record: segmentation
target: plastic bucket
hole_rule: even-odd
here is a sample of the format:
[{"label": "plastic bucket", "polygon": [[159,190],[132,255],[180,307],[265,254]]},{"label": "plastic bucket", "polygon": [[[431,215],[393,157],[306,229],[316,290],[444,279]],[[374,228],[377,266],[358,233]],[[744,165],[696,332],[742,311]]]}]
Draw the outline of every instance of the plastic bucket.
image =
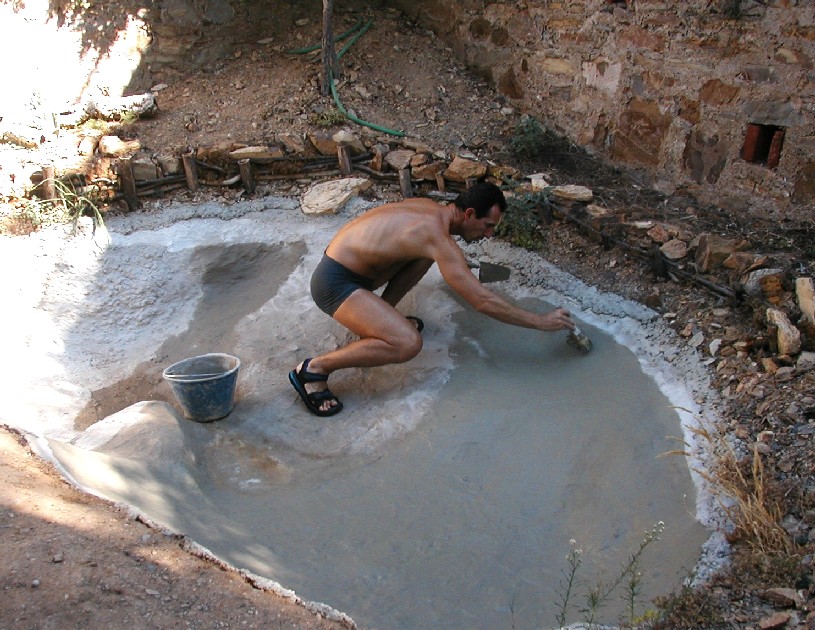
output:
[{"label": "plastic bucket", "polygon": [[240,360],[236,357],[220,353],[209,353],[180,361],[163,370],[163,377],[169,384],[184,413],[185,417],[196,422],[208,422],[220,419],[228,415],[232,410]]}]

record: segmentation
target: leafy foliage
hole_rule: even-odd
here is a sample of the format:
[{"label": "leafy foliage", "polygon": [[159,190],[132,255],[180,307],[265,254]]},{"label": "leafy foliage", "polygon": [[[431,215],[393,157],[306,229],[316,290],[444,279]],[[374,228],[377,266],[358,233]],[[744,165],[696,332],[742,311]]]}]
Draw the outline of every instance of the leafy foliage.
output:
[{"label": "leafy foliage", "polygon": [[512,156],[517,159],[528,160],[538,159],[542,157],[545,151],[545,147],[546,129],[541,123],[531,116],[526,115],[522,117],[508,143],[508,148]]},{"label": "leafy foliage", "polygon": [[507,208],[501,220],[496,229],[496,235],[505,238],[515,245],[531,249],[539,249],[543,243],[543,236],[539,226],[541,213],[549,209],[549,188],[542,191],[507,197]]}]

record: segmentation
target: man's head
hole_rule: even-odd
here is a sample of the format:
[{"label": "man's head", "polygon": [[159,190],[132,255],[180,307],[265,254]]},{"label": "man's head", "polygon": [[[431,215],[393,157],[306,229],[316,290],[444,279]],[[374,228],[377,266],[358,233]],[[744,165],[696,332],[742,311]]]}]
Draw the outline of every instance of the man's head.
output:
[{"label": "man's head", "polygon": [[492,235],[507,205],[503,192],[496,185],[489,183],[479,183],[458,196],[454,203],[457,209],[463,213],[457,233],[468,243]]},{"label": "man's head", "polygon": [[507,203],[503,193],[497,185],[485,182],[482,182],[475,185],[458,196],[454,202],[455,206],[462,210],[472,207],[475,211],[475,217],[480,219],[485,217],[493,206],[498,204],[499,210],[503,213],[506,209]]}]

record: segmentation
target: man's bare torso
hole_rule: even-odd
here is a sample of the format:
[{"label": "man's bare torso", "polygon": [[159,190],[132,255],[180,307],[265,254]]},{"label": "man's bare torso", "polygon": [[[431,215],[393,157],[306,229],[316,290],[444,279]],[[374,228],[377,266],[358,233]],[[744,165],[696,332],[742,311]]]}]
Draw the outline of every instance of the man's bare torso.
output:
[{"label": "man's bare torso", "polygon": [[327,255],[354,272],[374,280],[376,287],[389,280],[408,263],[420,259],[433,259],[438,238],[449,238],[449,221],[446,217],[446,208],[428,199],[408,199],[400,202],[384,205],[367,212],[344,226],[334,237],[326,250]]}]

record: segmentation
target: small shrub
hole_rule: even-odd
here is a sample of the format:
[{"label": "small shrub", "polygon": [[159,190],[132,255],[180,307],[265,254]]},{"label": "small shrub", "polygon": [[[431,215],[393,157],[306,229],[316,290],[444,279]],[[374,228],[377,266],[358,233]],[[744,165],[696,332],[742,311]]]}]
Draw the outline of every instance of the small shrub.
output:
[{"label": "small shrub", "polygon": [[545,151],[546,139],[546,130],[544,126],[534,118],[527,115],[522,118],[515,128],[513,136],[509,140],[508,147],[511,155],[517,159],[526,160],[532,160],[540,158]]},{"label": "small shrub", "polygon": [[312,113],[309,117],[309,122],[317,126],[328,127],[340,124],[347,122],[347,118],[339,109],[332,107],[321,111]]},{"label": "small shrub", "polygon": [[696,630],[700,628],[711,630],[724,627],[723,608],[721,603],[715,599],[707,588],[693,588],[689,586],[683,586],[678,592],[665,596],[657,597],[654,602],[658,609],[658,616],[651,626],[655,630]]},{"label": "small shrub", "polygon": [[544,241],[542,233],[539,228],[540,224],[540,212],[542,208],[549,205],[549,191],[547,189],[540,192],[508,197],[507,202],[507,208],[501,220],[496,229],[496,235],[505,238],[515,245],[529,249],[540,249]]}]

